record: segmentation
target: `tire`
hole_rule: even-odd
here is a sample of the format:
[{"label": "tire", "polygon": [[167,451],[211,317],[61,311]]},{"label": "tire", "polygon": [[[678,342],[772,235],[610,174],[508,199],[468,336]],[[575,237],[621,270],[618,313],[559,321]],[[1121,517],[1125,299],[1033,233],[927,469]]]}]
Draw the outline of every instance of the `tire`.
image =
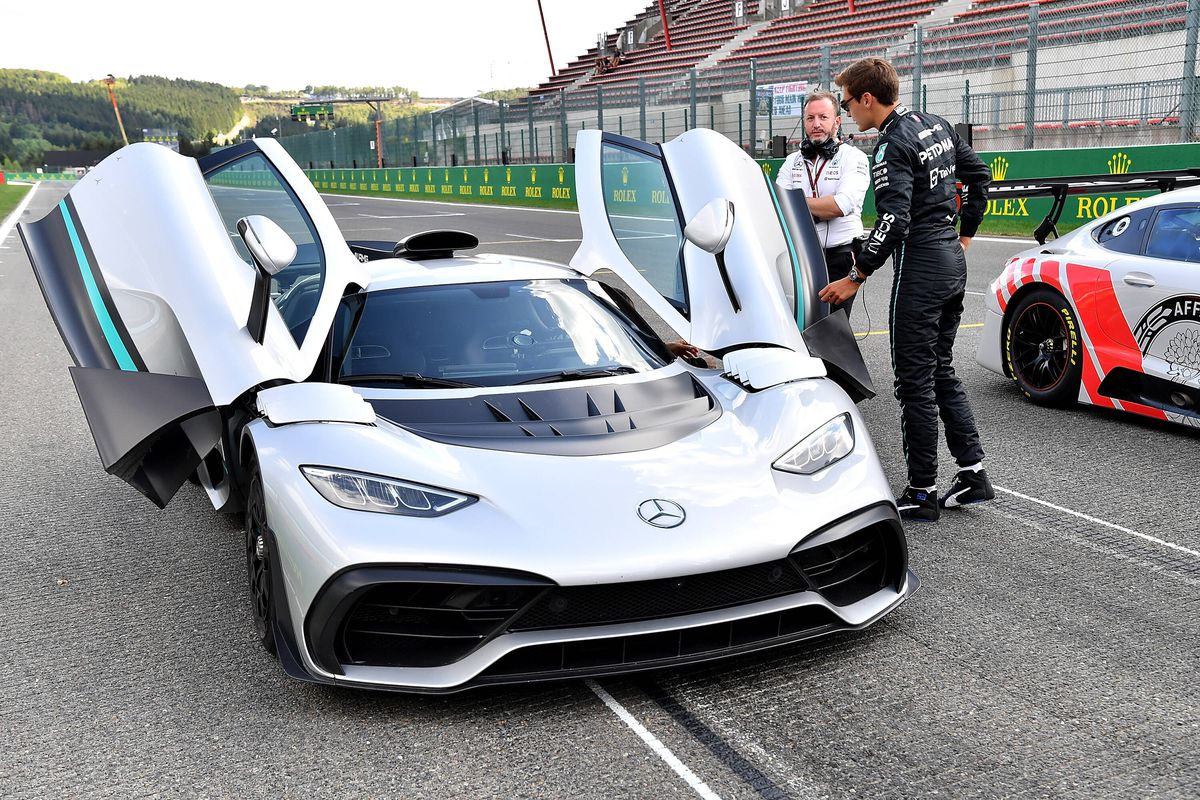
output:
[{"label": "tire", "polygon": [[1057,291],[1039,286],[1023,296],[1007,315],[1004,334],[1004,350],[1008,372],[1025,396],[1041,406],[1066,407],[1077,403],[1081,381],[1083,362],[1081,339],[1075,315],[1068,302]]},{"label": "tire", "polygon": [[251,610],[258,642],[270,655],[276,655],[274,629],[275,621],[274,568],[270,551],[274,544],[268,528],[261,474],[256,463],[251,463],[248,468],[249,478],[245,516],[245,541],[248,587],[250,592]]}]

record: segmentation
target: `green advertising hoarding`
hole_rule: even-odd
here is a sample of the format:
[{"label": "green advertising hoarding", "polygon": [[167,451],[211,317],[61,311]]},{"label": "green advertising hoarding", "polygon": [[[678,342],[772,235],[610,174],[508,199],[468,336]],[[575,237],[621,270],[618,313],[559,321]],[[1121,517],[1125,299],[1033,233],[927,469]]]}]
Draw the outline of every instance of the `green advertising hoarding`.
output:
[{"label": "green advertising hoarding", "polygon": [[535,165],[394,168],[380,169],[330,169],[305,171],[316,188],[323,193],[338,193],[424,200],[434,200],[569,209],[575,209],[574,165],[566,164],[541,164]]},{"label": "green advertising hoarding", "polygon": [[[995,179],[1004,180],[1092,175],[1118,175],[1135,172],[1193,168],[1200,166],[1200,144],[1169,145],[990,152],[982,151],[978,154],[989,166]],[[1116,209],[1158,192],[1131,192],[1116,190],[1096,195],[1069,197],[1060,221],[1073,228],[1103,216]],[[988,221],[1006,220],[1020,225],[1027,221],[1030,234],[1050,210],[1052,198],[989,200],[985,216],[985,231]],[[761,161],[765,172],[774,178],[783,159]],[[874,215],[874,193],[869,191],[863,213]]]},{"label": "green advertising hoarding", "polygon": [[[354,169],[310,170],[306,172],[320,192],[551,208],[576,209],[574,164],[545,164],[474,167],[426,167],[395,169]],[[1076,175],[1110,175],[1200,166],[1200,143],[1106,148],[988,152],[979,153],[997,179],[1062,177]],[[1006,232],[1031,232],[1050,209],[1050,198],[989,200],[984,227],[986,233],[989,221]],[[670,202],[665,194],[647,199],[641,193],[652,190],[638,177],[639,164],[605,168],[606,202],[612,206],[633,209]],[[1112,191],[1097,195],[1070,197],[1061,218],[1063,226],[1075,227],[1155,192]],[[768,159],[759,162],[768,178],[774,179],[783,159]],[[874,215],[873,193],[868,193],[864,213]]]}]

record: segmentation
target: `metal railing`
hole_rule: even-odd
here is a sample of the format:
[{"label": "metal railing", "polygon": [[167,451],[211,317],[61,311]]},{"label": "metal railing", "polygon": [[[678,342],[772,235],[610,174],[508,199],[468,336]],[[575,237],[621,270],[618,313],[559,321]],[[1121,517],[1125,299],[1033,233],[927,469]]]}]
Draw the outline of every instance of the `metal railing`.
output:
[{"label": "metal railing", "polygon": [[[893,28],[881,37],[847,36],[775,48],[777,52],[744,59],[736,47],[713,67],[650,71],[643,65],[636,75],[622,80],[620,70],[602,77],[584,71],[564,88],[505,104],[473,99],[430,113],[384,121],[381,154],[374,149],[374,125],[341,128],[285,138],[280,141],[303,166],[323,167],[409,166],[555,162],[571,160],[574,136],[582,128],[600,128],[651,141],[665,141],[693,127],[715,128],[757,157],[779,152],[779,135],[792,148],[802,136],[800,103],[781,103],[779,98],[831,84],[836,74],[859,58],[875,54],[892,60],[901,76],[901,98],[915,107],[976,126],[976,149],[1003,149],[1111,144],[1129,145],[1197,141],[1198,103],[1195,61],[1200,0],[1153,3],[1148,0],[1063,0],[1024,8],[996,3],[971,7],[947,22]],[[862,24],[869,27],[886,18],[875,16]],[[854,132],[852,120],[844,120],[843,131]]]}]

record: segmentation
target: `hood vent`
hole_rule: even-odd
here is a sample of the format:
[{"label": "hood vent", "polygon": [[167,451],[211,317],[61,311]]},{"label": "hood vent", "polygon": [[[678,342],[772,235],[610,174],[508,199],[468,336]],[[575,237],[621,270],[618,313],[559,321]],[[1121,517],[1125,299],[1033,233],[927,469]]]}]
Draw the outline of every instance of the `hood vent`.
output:
[{"label": "hood vent", "polygon": [[585,386],[565,385],[553,389],[541,388],[524,392],[435,399],[370,400],[378,415],[418,435],[448,444],[489,449],[558,455],[595,455],[637,451],[663,446],[706,427],[721,415],[720,405],[702,384],[689,373],[683,372],[643,382]]}]

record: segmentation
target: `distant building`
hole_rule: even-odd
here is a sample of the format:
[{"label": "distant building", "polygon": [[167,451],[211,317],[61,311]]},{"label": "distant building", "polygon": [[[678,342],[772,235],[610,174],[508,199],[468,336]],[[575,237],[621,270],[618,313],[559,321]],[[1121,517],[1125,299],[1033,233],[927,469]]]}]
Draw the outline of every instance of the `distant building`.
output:
[{"label": "distant building", "polygon": [[60,150],[44,152],[43,170],[48,173],[67,172],[74,172],[80,174],[93,167],[110,154],[112,150]]},{"label": "distant building", "polygon": [[142,141],[160,144],[167,147],[175,152],[179,152],[179,134],[177,130],[157,129],[142,129],[143,136]]}]

